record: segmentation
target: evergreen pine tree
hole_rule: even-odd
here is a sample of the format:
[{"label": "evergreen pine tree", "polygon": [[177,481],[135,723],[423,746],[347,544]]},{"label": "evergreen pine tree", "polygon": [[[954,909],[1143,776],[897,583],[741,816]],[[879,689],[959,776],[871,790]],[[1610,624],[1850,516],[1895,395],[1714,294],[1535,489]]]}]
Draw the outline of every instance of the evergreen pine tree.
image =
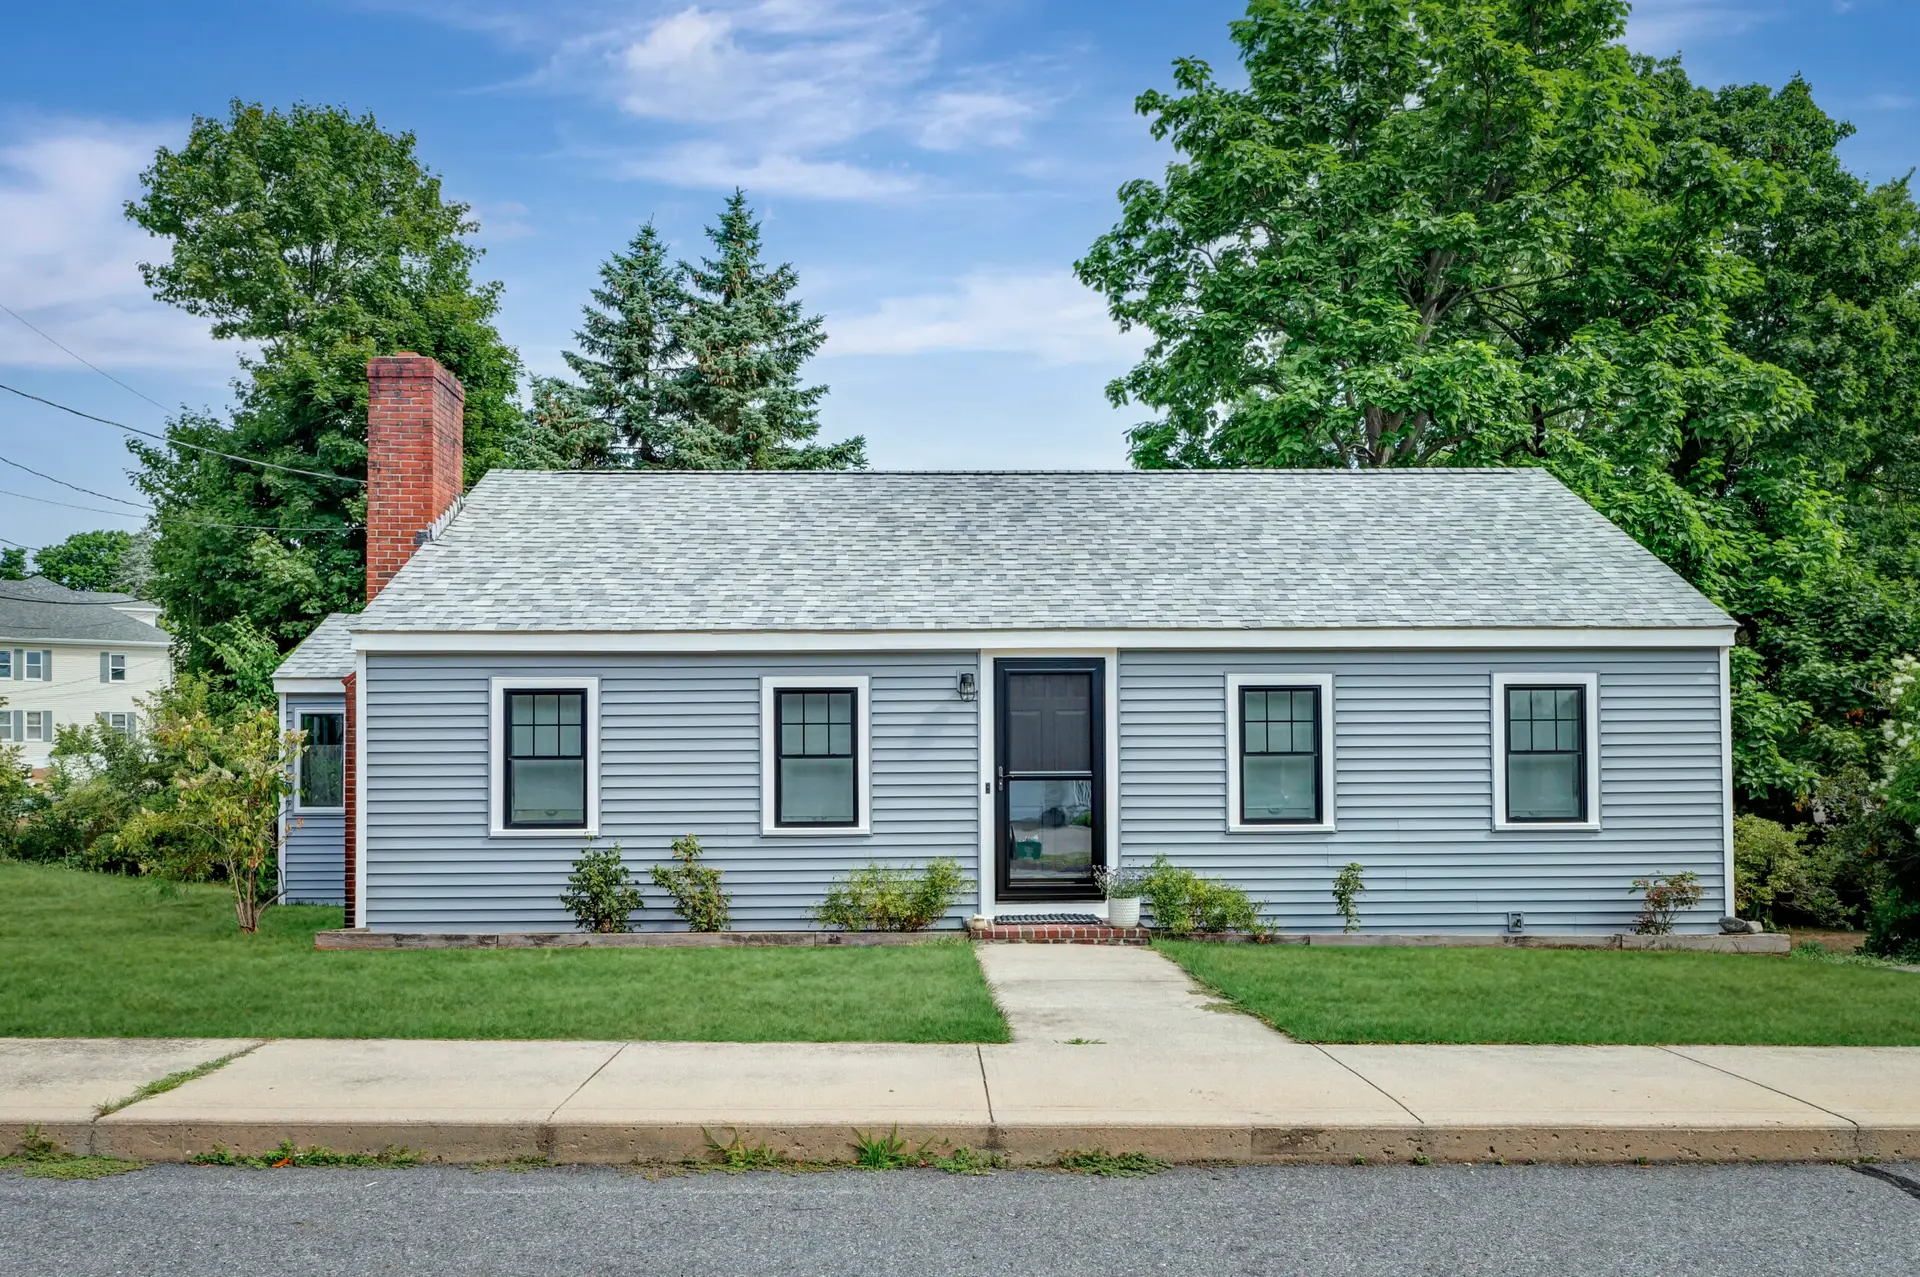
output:
[{"label": "evergreen pine tree", "polygon": [[684,362],[674,324],[687,304],[677,268],[668,261],[665,244],[649,222],[633,237],[626,252],[614,254],[600,269],[601,287],[592,290],[592,304],[584,308],[584,326],[575,334],[582,351],[563,354],[581,385],[568,392],[557,383],[547,386],[549,411],[563,406],[562,400],[610,430],[614,450],[597,464],[616,465],[627,463],[650,467],[674,466],[679,432],[668,409],[669,383]]},{"label": "evergreen pine tree", "polygon": [[736,189],[716,226],[707,229],[716,255],[683,270],[690,287],[678,332],[687,362],[675,380],[672,402],[684,422],[674,466],[704,469],[846,469],[866,466],[863,436],[828,445],[812,443],[819,430],[818,405],[828,388],[800,385],[800,368],[826,341],[822,318],[804,315],[801,301],[789,298],[798,281],[790,263],[771,268],[762,263],[760,228],[742,192]]}]

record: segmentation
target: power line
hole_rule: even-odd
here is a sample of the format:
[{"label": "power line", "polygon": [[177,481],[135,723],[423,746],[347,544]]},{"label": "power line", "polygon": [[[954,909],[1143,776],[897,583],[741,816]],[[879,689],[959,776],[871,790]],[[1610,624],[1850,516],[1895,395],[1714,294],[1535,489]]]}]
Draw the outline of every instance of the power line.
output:
[{"label": "power line", "polygon": [[[217,521],[200,520],[150,509],[144,512],[157,519],[168,520],[192,526],[223,529],[285,533],[318,532],[348,532],[357,530],[363,525],[353,524],[306,525],[301,526],[237,524]],[[0,495],[99,514],[124,518],[134,517],[130,512],[101,509],[0,489]]]},{"label": "power line", "polygon": [[82,493],[136,508],[151,513],[150,507],[83,487],[41,472],[0,455],[0,462],[35,476]]},{"label": "power line", "polygon": [[122,381],[69,348],[1,302],[0,308],[23,325],[74,359],[122,388],[164,411],[168,411],[167,406]]},{"label": "power line", "polygon": [[24,398],[82,418],[155,440],[169,447],[191,449],[242,464],[311,477],[355,484],[365,486],[365,480],[347,476],[287,466],[234,454],[210,447],[174,439],[79,410],[0,382],[0,389]]}]

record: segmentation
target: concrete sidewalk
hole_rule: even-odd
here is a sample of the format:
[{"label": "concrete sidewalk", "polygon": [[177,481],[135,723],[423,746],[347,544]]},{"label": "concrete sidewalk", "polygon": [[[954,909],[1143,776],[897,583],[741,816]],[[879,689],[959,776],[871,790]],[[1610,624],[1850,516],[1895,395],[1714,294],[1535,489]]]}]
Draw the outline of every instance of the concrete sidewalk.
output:
[{"label": "concrete sidewalk", "polygon": [[[286,1139],[353,1152],[395,1145],[450,1162],[540,1156],[559,1162],[619,1163],[704,1156],[709,1132],[822,1162],[849,1158],[855,1129],[997,1150],[1016,1163],[1048,1162],[1068,1148],[1150,1152],[1179,1161],[1526,1160],[1550,1161],[1899,1159],[1920,1156],[1920,1048],[1319,1046],[1297,1043],[1217,1003],[1151,950],[1076,946],[981,946],[980,960],[1014,1031],[1010,1045],[956,1045],[287,1040],[269,1042],[0,1040],[0,1141],[34,1123],[75,1151],[177,1161],[217,1145],[257,1153]],[[94,1108],[121,1100],[154,1078],[250,1047],[222,1069],[96,1119]]]}]

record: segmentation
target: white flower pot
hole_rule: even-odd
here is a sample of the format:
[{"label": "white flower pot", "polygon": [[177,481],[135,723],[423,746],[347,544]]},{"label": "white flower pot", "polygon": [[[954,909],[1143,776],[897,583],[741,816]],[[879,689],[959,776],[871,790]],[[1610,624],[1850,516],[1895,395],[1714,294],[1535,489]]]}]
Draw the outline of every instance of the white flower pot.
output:
[{"label": "white flower pot", "polygon": [[1140,898],[1113,898],[1108,900],[1108,923],[1114,927],[1127,928],[1138,927],[1140,920]]}]

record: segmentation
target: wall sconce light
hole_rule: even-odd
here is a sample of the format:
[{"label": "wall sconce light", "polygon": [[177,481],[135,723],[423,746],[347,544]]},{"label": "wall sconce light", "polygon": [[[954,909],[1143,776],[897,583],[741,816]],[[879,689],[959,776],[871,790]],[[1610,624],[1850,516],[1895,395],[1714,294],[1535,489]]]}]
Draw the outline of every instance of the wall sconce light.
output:
[{"label": "wall sconce light", "polygon": [[972,671],[963,671],[958,674],[957,681],[957,689],[959,697],[964,701],[971,702],[976,700],[978,692],[976,674]]}]

